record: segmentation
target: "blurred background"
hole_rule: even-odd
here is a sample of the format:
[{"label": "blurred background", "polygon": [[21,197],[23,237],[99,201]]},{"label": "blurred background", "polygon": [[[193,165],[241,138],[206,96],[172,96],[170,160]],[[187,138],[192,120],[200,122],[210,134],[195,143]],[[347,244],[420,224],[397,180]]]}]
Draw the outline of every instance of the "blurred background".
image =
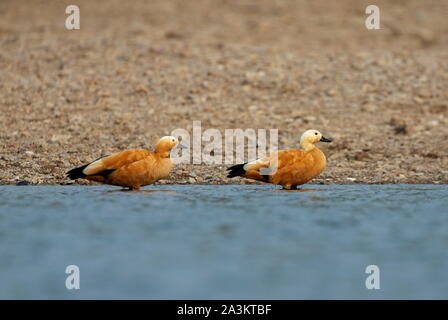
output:
[{"label": "blurred background", "polygon": [[[215,0],[181,1],[174,0],[132,1],[34,1],[2,0],[0,4],[0,140],[2,145],[0,183],[9,184],[25,181],[32,183],[68,183],[63,174],[67,169],[105,154],[133,147],[151,147],[155,140],[177,128],[191,129],[193,120],[201,120],[203,128],[280,128],[280,148],[296,147],[300,133],[314,127],[336,141],[325,148],[330,161],[328,170],[317,181],[321,183],[403,183],[446,183],[448,179],[447,165],[448,135],[448,40],[448,1],[375,1],[381,12],[381,30],[367,30],[365,9],[372,1]],[[185,166],[178,168],[167,182],[188,183],[227,183],[222,168]],[[78,5],[81,12],[81,30],[65,29],[65,8],[72,3]]]},{"label": "blurred background", "polygon": [[[375,1],[344,0],[338,2],[299,0],[203,0],[193,1],[171,0],[134,0],[125,2],[116,0],[78,0],[74,1],[42,0],[29,1],[3,0],[1,6],[1,28],[2,36],[19,37],[18,41],[38,40],[44,43],[64,38],[71,40],[136,40],[144,42],[170,39],[192,44],[241,45],[282,50],[290,50],[308,52],[312,50],[323,51],[338,50],[392,50],[415,49],[425,47],[446,46],[448,40],[446,16],[448,11],[448,5],[444,0],[421,1],[417,0]],[[82,23],[81,31],[67,33],[64,27],[65,17],[65,8],[71,4],[79,5],[81,11]],[[365,9],[370,4],[376,4],[381,10],[381,32],[370,32],[364,27]]]}]

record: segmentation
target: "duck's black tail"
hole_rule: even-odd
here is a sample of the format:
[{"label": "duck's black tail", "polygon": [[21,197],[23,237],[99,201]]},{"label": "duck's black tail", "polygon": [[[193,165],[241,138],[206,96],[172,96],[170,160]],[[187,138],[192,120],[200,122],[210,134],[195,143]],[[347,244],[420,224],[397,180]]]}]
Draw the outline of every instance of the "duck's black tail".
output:
[{"label": "duck's black tail", "polygon": [[66,173],[69,179],[70,178],[72,180],[85,177],[87,176],[83,173],[83,170],[90,164],[86,164],[86,165],[81,166],[73,169],[69,171]]},{"label": "duck's black tail", "polygon": [[[82,166],[75,168],[67,172],[66,173],[67,176],[72,180],[86,177],[87,175],[83,173],[83,170],[88,166],[94,162],[108,156],[101,156],[95,160]],[[102,172],[106,172],[107,175],[114,171],[115,170],[105,170]],[[94,175],[100,175],[104,176],[103,174],[99,173],[98,173]]]},{"label": "duck's black tail", "polygon": [[231,167],[227,168],[227,169],[229,172],[227,176],[229,178],[231,178],[243,175],[246,172],[243,167],[246,163],[242,164],[235,165]]}]

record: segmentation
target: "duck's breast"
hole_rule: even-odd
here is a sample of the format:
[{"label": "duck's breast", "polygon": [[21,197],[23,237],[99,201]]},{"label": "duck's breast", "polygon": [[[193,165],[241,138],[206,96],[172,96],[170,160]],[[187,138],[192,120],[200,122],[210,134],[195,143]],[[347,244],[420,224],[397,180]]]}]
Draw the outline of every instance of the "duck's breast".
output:
[{"label": "duck's breast", "polygon": [[311,152],[312,155],[314,160],[313,170],[316,174],[316,176],[322,172],[326,167],[326,158],[324,154],[320,149],[316,148],[314,148]]},{"label": "duck's breast", "polygon": [[168,158],[149,158],[136,164],[132,171],[133,179],[135,182],[143,186],[151,184],[161,179],[167,177],[173,167],[172,161]]},{"label": "duck's breast", "polygon": [[157,180],[164,178],[168,176],[173,167],[173,164],[170,158],[161,158],[153,169],[152,176]]}]

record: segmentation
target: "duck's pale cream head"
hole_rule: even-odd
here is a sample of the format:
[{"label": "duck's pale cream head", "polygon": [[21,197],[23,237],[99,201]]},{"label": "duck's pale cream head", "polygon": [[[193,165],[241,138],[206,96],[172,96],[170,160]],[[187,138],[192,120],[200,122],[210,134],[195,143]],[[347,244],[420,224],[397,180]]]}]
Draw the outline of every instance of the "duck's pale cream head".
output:
[{"label": "duck's pale cream head", "polygon": [[184,146],[183,145],[179,143],[179,141],[176,137],[170,136],[163,136],[165,137],[160,138],[156,145],[155,149],[156,153],[162,154],[164,156],[169,156],[170,151],[175,147],[184,148]]},{"label": "duck's pale cream head", "polygon": [[323,137],[323,136],[319,131],[312,129],[305,131],[302,135],[300,139],[300,145],[305,149],[309,149],[313,147],[315,143],[320,142],[330,142],[333,140]]}]

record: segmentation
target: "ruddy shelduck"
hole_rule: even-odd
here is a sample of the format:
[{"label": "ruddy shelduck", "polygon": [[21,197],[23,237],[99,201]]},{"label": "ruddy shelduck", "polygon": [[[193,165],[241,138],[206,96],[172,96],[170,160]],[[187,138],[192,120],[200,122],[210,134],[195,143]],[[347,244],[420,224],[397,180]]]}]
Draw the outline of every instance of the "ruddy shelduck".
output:
[{"label": "ruddy shelduck", "polygon": [[[314,143],[321,142],[331,142],[331,139],[324,138],[319,131],[311,129],[304,132],[300,139],[300,146],[304,149],[298,149],[282,150],[275,153],[264,158],[250,162],[233,166],[227,169],[230,171],[227,177],[231,178],[239,176],[276,185],[282,185],[284,189],[297,189],[297,186],[304,184],[316,177],[326,168],[326,158],[323,152],[316,147]],[[267,174],[263,169],[269,172],[268,168],[273,169],[272,174]]]},{"label": "ruddy shelduck", "polygon": [[165,136],[158,141],[155,147],[155,151],[150,151],[143,149],[130,149],[100,158],[92,162],[68,171],[67,174],[71,180],[81,178],[111,185],[126,187],[132,190],[137,190],[142,186],[152,184],[161,179],[165,178],[173,168],[173,164],[169,154],[174,147],[185,148],[179,142],[177,138],[170,136]]}]

